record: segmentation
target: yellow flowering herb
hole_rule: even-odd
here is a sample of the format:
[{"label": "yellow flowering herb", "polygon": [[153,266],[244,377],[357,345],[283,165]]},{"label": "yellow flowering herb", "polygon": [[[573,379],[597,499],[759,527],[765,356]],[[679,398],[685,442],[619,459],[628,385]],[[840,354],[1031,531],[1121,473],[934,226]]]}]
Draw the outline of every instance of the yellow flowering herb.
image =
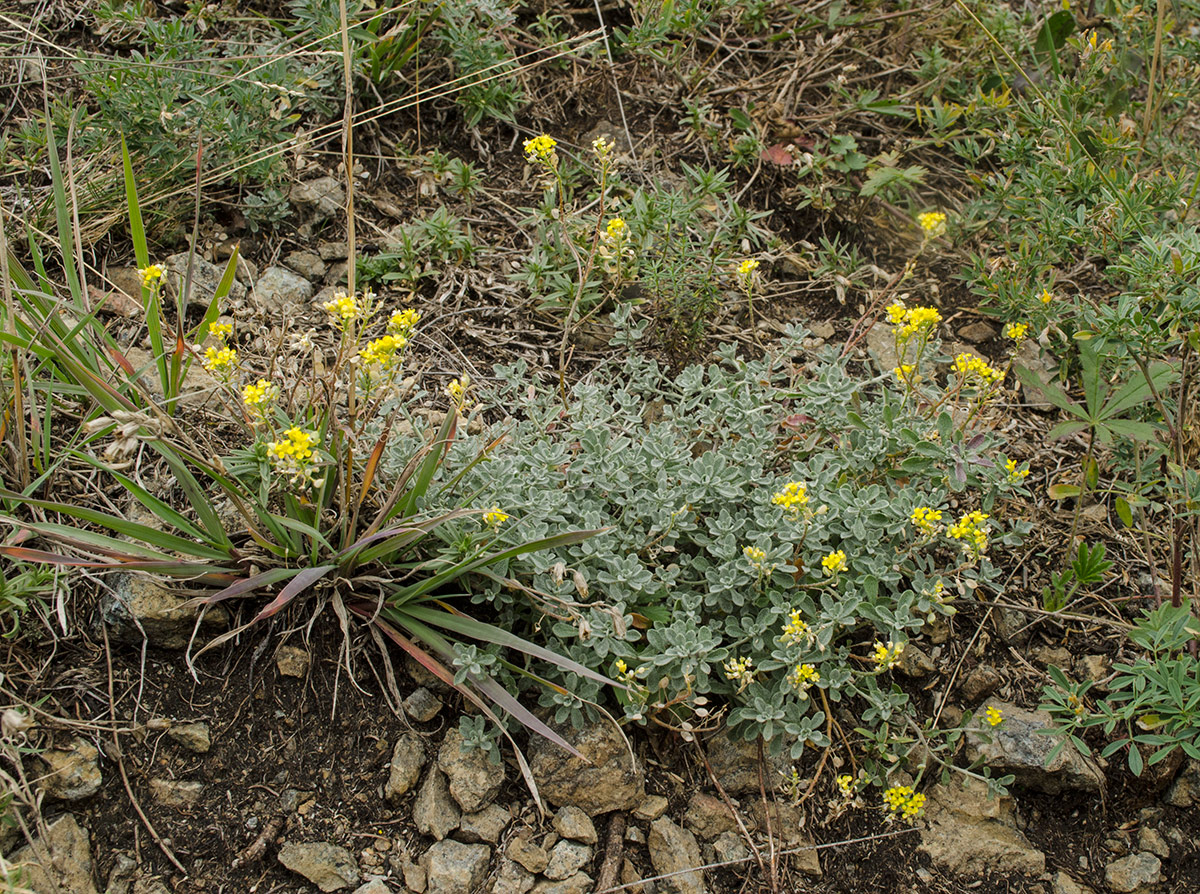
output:
[{"label": "yellow flowering herb", "polygon": [[942,518],[942,512],[926,506],[918,506],[911,511],[910,518],[912,524],[922,533],[926,535],[935,535],[939,529]]},{"label": "yellow flowering herb", "polygon": [[293,426],[284,433],[282,439],[270,443],[267,448],[267,453],[276,471],[291,480],[293,484],[301,480],[311,480],[311,474],[316,463],[315,451],[316,437],[314,433]]},{"label": "yellow flowering herb", "polygon": [[1011,323],[1006,328],[1005,333],[1007,337],[1015,342],[1019,342],[1025,337],[1029,327],[1027,323]]},{"label": "yellow flowering herb", "polygon": [[960,541],[967,552],[976,557],[986,552],[988,547],[989,515],[977,510],[973,510],[963,515],[955,524],[950,526],[947,533],[950,538]]},{"label": "yellow flowering herb", "polygon": [[888,320],[891,325],[896,326],[903,324],[908,313],[908,309],[902,301],[896,300],[886,308],[886,312],[888,316]]},{"label": "yellow flowering herb", "polygon": [[323,303],[322,308],[333,317],[335,322],[344,327],[358,317],[361,309],[359,303],[354,296],[341,292],[337,292],[332,299]]},{"label": "yellow flowering herb", "polygon": [[498,506],[494,506],[482,514],[482,522],[490,528],[497,529],[510,518],[509,514],[505,513]]},{"label": "yellow flowering herb", "polygon": [[755,674],[752,657],[734,657],[723,664],[724,674],[727,680],[739,683],[739,691],[743,689],[753,681]]},{"label": "yellow flowering herb", "polygon": [[754,565],[761,565],[766,558],[766,554],[764,550],[749,545],[743,548],[743,555]]},{"label": "yellow flowering herb", "polygon": [[895,786],[886,790],[883,795],[884,809],[889,815],[889,820],[901,820],[911,823],[922,813],[925,801],[925,795],[916,793],[910,786]]},{"label": "yellow flowering herb", "polygon": [[253,419],[260,419],[265,418],[266,410],[278,397],[280,393],[279,386],[270,382],[266,379],[260,378],[257,383],[245,385],[242,390],[243,401],[246,409]]},{"label": "yellow flowering herb", "polygon": [[608,221],[606,228],[606,235],[609,240],[614,241],[622,238],[626,235],[628,228],[626,223],[621,217],[615,217]]},{"label": "yellow flowering herb", "polygon": [[837,574],[848,570],[846,555],[843,550],[836,550],[823,557],[821,562],[823,573],[827,576],[833,576]]},{"label": "yellow flowering herb", "polygon": [[927,238],[933,238],[943,235],[946,231],[946,224],[947,218],[945,214],[941,212],[926,212],[918,216],[917,221],[922,230],[927,234]]},{"label": "yellow flowering herb", "polygon": [[952,365],[953,370],[964,382],[977,381],[985,385],[990,385],[1002,379],[1004,375],[1003,371],[992,367],[979,357],[964,352],[957,355]]},{"label": "yellow flowering herb", "polygon": [[1001,709],[990,705],[986,708],[985,715],[986,722],[993,728],[998,727],[1003,721],[1003,717]]},{"label": "yellow flowering herb", "polygon": [[820,674],[812,664],[799,664],[793,668],[788,678],[790,684],[800,692],[806,692],[814,685],[820,682]]},{"label": "yellow flowering herb", "polygon": [[775,493],[772,497],[772,503],[793,514],[797,514],[809,503],[806,484],[799,482],[793,481],[787,483],[781,491]]},{"label": "yellow flowering herb", "polygon": [[899,382],[903,383],[907,383],[915,371],[915,366],[912,364],[902,364],[899,366],[895,367],[893,371]]},{"label": "yellow flowering herb", "polygon": [[1019,468],[1015,459],[1008,459],[1005,464],[1005,468],[1010,482],[1015,483],[1022,483],[1030,474],[1030,469],[1026,468]]},{"label": "yellow flowering herb", "polygon": [[470,377],[465,373],[458,379],[453,380],[446,386],[446,395],[461,409],[467,405],[467,394],[470,384]]},{"label": "yellow flowering herb", "polygon": [[882,671],[889,670],[896,666],[905,647],[905,643],[896,643],[890,640],[886,645],[876,640],[874,644],[872,657],[878,669]]},{"label": "yellow flowering herb", "polygon": [[784,644],[794,646],[812,643],[814,636],[809,625],[802,619],[799,610],[791,610],[788,622],[783,626],[783,634],[780,639]]},{"label": "yellow flowering herb", "polygon": [[407,339],[411,336],[420,320],[421,314],[415,310],[410,308],[400,311],[396,311],[390,315],[387,330],[389,334]]},{"label": "yellow flowering herb", "polygon": [[363,364],[379,366],[386,370],[393,368],[401,358],[403,350],[407,344],[407,338],[400,335],[387,334],[371,342],[357,353]]},{"label": "yellow flowering herb", "polygon": [[1052,293],[1047,289],[1043,289],[1043,290],[1040,296],[1040,301],[1045,305],[1047,305],[1053,301],[1054,297]]},{"label": "yellow flowering herb", "polygon": [[526,140],[523,145],[526,158],[532,163],[538,163],[552,168],[557,167],[558,158],[556,152],[557,141],[547,135],[543,134],[534,138]]},{"label": "yellow flowering herb", "polygon": [[232,324],[228,323],[221,323],[217,322],[212,324],[209,328],[209,334],[220,341],[225,342],[232,334]]},{"label": "yellow flowering herb", "polygon": [[207,371],[216,375],[227,378],[237,369],[237,350],[223,345],[219,347],[211,346],[205,350],[202,360],[203,365]]},{"label": "yellow flowering herb", "polygon": [[599,160],[604,161],[609,159],[615,147],[614,143],[608,140],[603,135],[596,138],[592,143],[593,150]]},{"label": "yellow flowering herb", "polygon": [[165,274],[165,270],[161,265],[155,264],[151,264],[144,268],[139,268],[137,272],[144,288],[150,288],[161,281]]},{"label": "yellow flowering herb", "polygon": [[855,778],[850,774],[843,774],[836,777],[836,783],[839,791],[843,797],[848,798],[852,797],[855,787]]}]

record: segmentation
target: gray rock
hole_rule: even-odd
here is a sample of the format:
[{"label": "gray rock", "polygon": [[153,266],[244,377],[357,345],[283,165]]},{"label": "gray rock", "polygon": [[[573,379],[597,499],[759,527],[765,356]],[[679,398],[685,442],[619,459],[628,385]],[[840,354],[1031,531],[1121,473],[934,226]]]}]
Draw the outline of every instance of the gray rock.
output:
[{"label": "gray rock", "polygon": [[[109,577],[110,588],[103,588],[101,599],[101,617],[116,641],[140,646],[144,638],[152,645],[163,649],[180,650],[187,648],[201,610],[166,585],[146,576],[119,572]],[[215,605],[205,611],[197,639],[203,641],[205,637],[228,628],[229,615],[223,606]]]},{"label": "gray rock", "polygon": [[195,805],[203,793],[204,786],[201,782],[188,780],[173,780],[157,778],[150,780],[149,785],[152,796],[157,803],[167,807],[183,808]]},{"label": "gray rock", "polygon": [[666,798],[656,795],[646,797],[633,813],[635,819],[645,822],[651,822],[662,816],[667,811],[668,803]]},{"label": "gray rock", "polygon": [[[1073,668],[1076,677],[1083,681],[1090,681],[1098,685],[1108,676],[1110,661],[1106,655],[1100,654],[1081,655],[1074,663]],[[1107,689],[1103,684],[1092,688]]]},{"label": "gray rock", "polygon": [[993,338],[997,335],[997,331],[995,327],[988,323],[983,321],[975,321],[964,326],[958,330],[958,336],[966,341],[976,344],[984,342]]},{"label": "gray rock", "polygon": [[431,767],[418,793],[413,810],[413,819],[417,828],[422,834],[429,835],[440,841],[458,826],[461,818],[461,811],[457,803],[452,799],[445,776],[435,767]]},{"label": "gray rock", "polygon": [[553,827],[558,833],[565,838],[591,845],[595,845],[598,840],[596,829],[591,819],[585,812],[574,806],[563,806],[556,814],[553,820]]},{"label": "gray rock", "polygon": [[208,724],[201,722],[176,725],[169,729],[168,735],[182,747],[194,753],[203,754],[208,752],[211,747],[211,732]]},{"label": "gray rock", "polygon": [[310,280],[320,279],[326,273],[326,264],[320,255],[311,251],[302,250],[289,253],[283,260],[284,264],[298,274]]},{"label": "gray rock", "polygon": [[519,864],[528,871],[535,874],[541,873],[549,863],[549,855],[545,850],[532,842],[525,833],[514,837],[509,843],[506,850],[506,856]]},{"label": "gray rock", "polygon": [[408,715],[419,722],[429,722],[435,718],[443,706],[442,701],[426,688],[422,686],[416,689],[403,701],[402,706]]},{"label": "gray rock", "polygon": [[515,861],[504,858],[501,862],[491,894],[527,894],[535,884],[535,876]]},{"label": "gray rock", "polygon": [[378,877],[367,882],[356,889],[352,894],[391,894],[391,890],[383,880]]},{"label": "gray rock", "polygon": [[724,833],[737,830],[737,823],[724,802],[719,798],[699,791],[689,800],[683,819],[685,826],[702,839],[712,839]]},{"label": "gray rock", "polygon": [[118,853],[108,879],[104,894],[130,894],[131,889],[138,866],[137,861],[123,853]]},{"label": "gray rock", "polygon": [[1158,857],[1148,853],[1136,853],[1109,863],[1105,869],[1105,882],[1108,888],[1117,894],[1140,894],[1149,890],[1162,879],[1161,863]]},{"label": "gray rock", "polygon": [[899,364],[892,327],[883,322],[878,322],[869,329],[865,339],[869,354],[880,371],[890,375]]},{"label": "gray rock", "polygon": [[644,798],[644,775],[635,764],[624,736],[612,723],[602,721],[591,724],[580,730],[573,730],[569,724],[551,724],[552,728],[583,756],[583,761],[541,736],[532,736],[529,748],[529,765],[540,793],[550,803],[556,806],[573,805],[594,816],[616,810],[632,809]]},{"label": "gray rock", "polygon": [[1059,871],[1055,876],[1053,882],[1053,894],[1094,894],[1091,888],[1077,882],[1064,872]]},{"label": "gray rock", "polygon": [[318,245],[318,254],[321,259],[325,261],[338,260],[346,260],[348,257],[348,243],[344,242],[323,242]]},{"label": "gray rock", "polygon": [[960,687],[960,692],[964,700],[969,704],[974,704],[992,694],[999,686],[1002,681],[1000,674],[995,668],[989,665],[978,665],[969,672]]},{"label": "gray rock", "polygon": [[592,848],[579,842],[564,839],[555,844],[549,853],[549,860],[543,874],[546,878],[557,881],[562,881],[574,875],[592,860]]},{"label": "gray rock", "polygon": [[262,273],[254,287],[253,296],[255,304],[264,311],[275,314],[291,311],[307,305],[311,300],[314,292],[312,284],[308,280],[286,268],[277,266],[268,268]]},{"label": "gray rock", "polygon": [[99,766],[99,752],[91,743],[77,736],[72,741],[69,747],[64,749],[48,749],[39,756],[46,766],[46,772],[40,782],[41,789],[49,797],[69,801],[77,801],[89,797],[98,791],[102,783],[102,775]]},{"label": "gray rock", "polygon": [[[212,299],[224,274],[224,267],[215,265],[197,256],[193,262],[189,306],[207,306]],[[167,273],[164,279],[164,292],[173,299],[178,293],[178,289],[184,284],[188,265],[188,252],[182,252],[168,257],[164,263]],[[241,302],[246,296],[246,287],[235,278],[225,301],[234,304]]]},{"label": "gray rock", "polygon": [[901,653],[897,668],[901,673],[910,678],[919,679],[927,676],[935,670],[935,664],[928,654],[914,643],[909,642]]},{"label": "gray rock", "polygon": [[[1014,368],[1024,367],[1030,370],[1044,387],[1048,387],[1055,377],[1059,364],[1043,352],[1038,343],[1031,339],[1024,339],[1019,347],[1014,358]],[[1020,388],[1026,404],[1033,409],[1048,411],[1054,409],[1053,404],[1047,400],[1041,390],[1026,388],[1022,382]]]},{"label": "gray rock", "polygon": [[585,873],[580,872],[570,878],[560,881],[541,881],[533,889],[532,894],[590,894],[593,890],[593,879]]},{"label": "gray rock", "polygon": [[674,894],[706,894],[707,890],[701,871],[696,868],[703,864],[698,844],[693,834],[677,825],[668,818],[662,817],[651,824],[648,845],[651,862],[658,875],[672,875],[662,881],[663,889]]},{"label": "gray rock", "polygon": [[97,894],[93,877],[93,863],[87,830],[79,825],[74,816],[67,814],[50,825],[44,838],[17,851],[11,858],[11,863],[22,866],[24,871],[21,881],[32,891],[50,893],[60,891],[72,894]]},{"label": "gray rock", "polygon": [[[758,793],[760,789],[758,750],[756,742],[730,738],[726,730],[722,730],[705,741],[710,764],[726,793],[733,796],[749,793]],[[787,747],[774,757],[764,748],[766,763],[762,768],[762,780],[768,793],[774,791],[790,770],[790,764],[786,757]]]},{"label": "gray rock", "polygon": [[1151,853],[1162,859],[1170,859],[1170,847],[1165,837],[1153,827],[1143,826],[1138,832],[1137,845],[1139,850]]},{"label": "gray rock", "polygon": [[321,222],[341,212],[344,207],[346,199],[345,191],[340,181],[332,177],[323,177],[295,184],[290,191],[289,201],[297,208],[308,213],[314,222]]},{"label": "gray rock", "polygon": [[405,854],[401,863],[401,868],[405,885],[412,891],[421,894],[426,890],[428,882],[426,871],[422,866],[411,861]]},{"label": "gray rock", "polygon": [[386,801],[395,801],[399,799],[415,786],[420,777],[420,773],[427,760],[423,743],[419,737],[411,734],[405,734],[398,739],[394,747],[389,769],[389,776],[384,792]]},{"label": "gray rock", "polygon": [[465,841],[496,844],[507,827],[512,820],[512,816],[508,810],[493,803],[479,812],[463,815],[459,826],[461,839]]},{"label": "gray rock", "polygon": [[740,834],[730,831],[720,833],[712,843],[714,854],[718,862],[729,863],[735,863],[747,860],[750,856],[750,852],[744,840]]},{"label": "gray rock", "polygon": [[[805,830],[805,816],[801,810],[789,803],[772,802],[770,806],[770,827],[785,849],[797,851],[792,860],[793,867],[804,874],[813,877],[822,877],[819,855],[813,840]],[[752,801],[749,810],[749,817],[752,821],[748,828],[768,829],[767,811],[760,798]]]},{"label": "gray rock", "polygon": [[427,875],[427,885],[426,894],[463,894],[474,890],[486,877],[491,851],[488,846],[480,844],[466,844],[448,839],[436,843],[422,856],[420,862]]},{"label": "gray rock", "polygon": [[296,678],[304,678],[308,672],[311,662],[311,654],[305,650],[297,647],[284,645],[280,647],[276,654],[276,663],[277,669],[281,676]]},{"label": "gray rock", "polygon": [[325,893],[357,885],[360,879],[359,869],[355,860],[348,850],[328,842],[309,842],[305,843],[285,842],[279,850],[278,859],[281,864],[290,870],[305,877]]},{"label": "gray rock", "polygon": [[493,764],[486,753],[479,749],[463,750],[464,741],[460,731],[452,728],[447,733],[438,754],[438,766],[448,779],[450,793],[465,813],[476,813],[496,798],[506,778],[504,765]]},{"label": "gray rock", "polygon": [[978,761],[987,765],[998,775],[1013,773],[1018,785],[1050,794],[1058,794],[1064,791],[1102,792],[1105,779],[1095,762],[1069,747],[1063,749],[1048,766],[1046,759],[1057,743],[1056,737],[1039,733],[1054,726],[1049,713],[1041,710],[1029,711],[1007,703],[993,702],[994,706],[1002,712],[1003,722],[997,727],[986,726],[968,730],[966,754],[969,761]]},{"label": "gray rock", "polygon": [[1167,805],[1184,808],[1200,805],[1200,761],[1194,760],[1189,760],[1182,771],[1176,778],[1168,790],[1164,800]]},{"label": "gray rock", "polygon": [[173,894],[161,879],[157,878],[143,878],[136,881],[133,886],[132,890],[132,894]]},{"label": "gray rock", "polygon": [[928,827],[922,830],[919,850],[929,855],[935,865],[957,876],[979,878],[989,872],[1011,873],[1031,877],[1040,876],[1045,869],[1045,856],[1031,846],[1023,834],[1015,828],[1017,816],[1010,797],[989,799],[985,783],[971,779],[965,787],[936,785],[927,792],[926,812]]}]

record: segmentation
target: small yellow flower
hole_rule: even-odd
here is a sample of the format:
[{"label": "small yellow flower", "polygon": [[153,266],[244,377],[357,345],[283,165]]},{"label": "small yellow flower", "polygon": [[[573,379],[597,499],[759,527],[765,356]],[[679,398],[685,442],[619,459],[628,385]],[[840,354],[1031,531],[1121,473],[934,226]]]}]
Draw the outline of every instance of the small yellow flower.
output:
[{"label": "small yellow flower", "polygon": [[739,265],[737,273],[741,277],[747,277],[754,273],[760,266],[760,262],[755,259],[744,259]]},{"label": "small yellow flower", "polygon": [[908,313],[908,310],[902,301],[896,300],[886,308],[886,312],[888,316],[889,323],[895,327],[903,323]]},{"label": "small yellow flower", "polygon": [[143,288],[150,288],[164,277],[165,271],[161,265],[155,264],[151,264],[146,267],[137,269]]},{"label": "small yellow flower", "polygon": [[316,434],[293,426],[285,432],[281,439],[270,443],[267,448],[268,456],[277,472],[289,478],[293,484],[301,480],[312,481],[311,475],[316,463],[315,450]]},{"label": "small yellow flower", "polygon": [[812,664],[800,664],[794,667],[788,678],[792,686],[802,693],[807,691],[814,685],[820,682],[820,674]]},{"label": "small yellow flower", "polygon": [[975,558],[984,553],[988,549],[989,515],[977,510],[973,510],[963,515],[955,524],[950,526],[947,533],[950,538],[961,541],[965,550]]},{"label": "small yellow flower", "polygon": [[907,310],[904,319],[904,325],[900,326],[896,333],[899,338],[906,339],[915,334],[924,335],[931,331],[942,319],[941,315],[935,308],[919,306]]},{"label": "small yellow flower", "polygon": [[945,214],[941,212],[925,212],[918,216],[917,222],[923,231],[927,234],[927,238],[933,238],[943,235],[946,231],[946,224],[947,218]]},{"label": "small yellow flower", "polygon": [[792,610],[788,621],[783,628],[783,634],[779,640],[785,644],[795,646],[805,644],[811,645],[814,637],[809,625],[802,619],[799,610]]},{"label": "small yellow flower", "polygon": [[490,528],[497,529],[510,518],[509,514],[503,512],[497,505],[482,514],[482,522]]},{"label": "small yellow flower", "polygon": [[838,789],[843,796],[848,798],[853,795],[855,787],[855,782],[854,777],[850,774],[844,774],[837,776],[836,781]]},{"label": "small yellow flower", "polygon": [[934,535],[940,528],[940,523],[942,519],[942,512],[926,506],[918,506],[912,510],[910,517],[912,524],[922,533],[926,535]]},{"label": "small yellow flower", "polygon": [[354,296],[341,292],[337,292],[332,299],[323,303],[322,307],[339,325],[344,326],[351,322],[359,316],[361,308],[359,303]]},{"label": "small yellow flower", "polygon": [[217,322],[212,324],[209,328],[209,334],[218,340],[224,342],[231,336],[233,327],[231,323],[221,323]]},{"label": "small yellow flower", "polygon": [[990,705],[986,708],[985,715],[986,722],[993,728],[998,727],[1003,722],[1003,718],[1001,709]]},{"label": "small yellow flower", "polygon": [[621,217],[615,217],[608,221],[606,228],[607,238],[611,241],[615,241],[622,238],[626,235],[628,228],[626,223]]},{"label": "small yellow flower", "polygon": [[876,640],[874,644],[872,657],[879,670],[889,670],[896,666],[905,647],[905,643],[896,643],[890,640],[886,645]]},{"label": "small yellow flower", "polygon": [[461,409],[467,405],[467,394],[470,384],[470,376],[464,373],[459,379],[452,380],[446,387],[446,395]]},{"label": "small yellow flower", "polygon": [[925,796],[914,792],[912,788],[907,786],[896,786],[886,790],[883,795],[884,809],[889,815],[889,820],[900,819],[910,823],[922,813],[925,800]]},{"label": "small yellow flower", "polygon": [[846,555],[843,550],[836,550],[823,557],[821,564],[823,569],[823,573],[827,576],[833,576],[837,574],[848,570]]},{"label": "small yellow flower", "polygon": [[1027,323],[1011,323],[1006,328],[1005,333],[1008,338],[1016,342],[1020,342],[1025,337],[1029,327]]},{"label": "small yellow flower", "polygon": [[614,143],[608,140],[602,135],[595,139],[592,143],[593,150],[599,160],[603,161],[608,159],[611,155],[615,147]]},{"label": "small yellow flower", "polygon": [[752,564],[759,565],[765,560],[766,554],[764,550],[749,545],[743,548],[743,554]]},{"label": "small yellow flower", "polygon": [[1003,371],[992,367],[979,357],[964,352],[957,355],[952,365],[953,371],[966,383],[976,380],[984,385],[990,385],[1001,380],[1004,375]]},{"label": "small yellow flower", "polygon": [[1008,480],[1013,483],[1020,483],[1031,474],[1028,468],[1019,468],[1015,459],[1008,459],[1005,464],[1005,468],[1008,476]]},{"label": "small yellow flower", "polygon": [[1047,305],[1053,301],[1054,297],[1052,293],[1047,289],[1043,289],[1043,290],[1040,296],[1040,301],[1045,305]]},{"label": "small yellow flower", "polygon": [[915,370],[914,364],[902,364],[899,366],[895,367],[893,371],[897,379],[901,383],[907,383]]},{"label": "small yellow flower", "polygon": [[205,350],[202,362],[206,370],[216,375],[227,377],[237,370],[237,351],[224,345],[219,348],[210,346]]},{"label": "small yellow flower", "polygon": [[407,339],[411,336],[420,320],[421,314],[412,308],[393,312],[389,319],[387,330],[389,334]]},{"label": "small yellow flower", "polygon": [[806,484],[793,481],[787,483],[782,490],[772,495],[772,503],[793,514],[799,513],[809,503]]},{"label": "small yellow flower", "polygon": [[558,159],[556,152],[557,141],[547,135],[543,134],[537,137],[526,140],[523,145],[524,151],[527,158],[531,163],[539,163],[552,168],[557,166]]},{"label": "small yellow flower", "polygon": [[722,665],[726,679],[739,683],[739,692],[753,681],[755,674],[752,657],[733,657]]},{"label": "small yellow flower", "polygon": [[272,383],[265,379],[260,378],[257,383],[244,385],[242,392],[243,400],[245,407],[253,419],[260,419],[265,417],[266,409],[279,397],[280,389],[278,385]]},{"label": "small yellow flower", "polygon": [[403,350],[407,344],[407,338],[400,335],[387,334],[371,342],[358,352],[358,356],[363,363],[369,365],[377,365],[386,370],[395,366],[402,356]]}]

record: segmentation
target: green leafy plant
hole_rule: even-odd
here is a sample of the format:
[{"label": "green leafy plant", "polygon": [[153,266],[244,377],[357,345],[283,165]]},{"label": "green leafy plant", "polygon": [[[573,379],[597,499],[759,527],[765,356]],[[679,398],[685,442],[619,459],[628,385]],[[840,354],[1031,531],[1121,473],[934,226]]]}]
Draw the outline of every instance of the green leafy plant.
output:
[{"label": "green leafy plant", "polygon": [[1089,549],[1087,543],[1080,543],[1075,557],[1064,571],[1051,573],[1050,585],[1043,588],[1042,603],[1045,610],[1055,612],[1063,610],[1074,598],[1080,589],[1101,583],[1113,563],[1105,558],[1106,548],[1102,542]]}]

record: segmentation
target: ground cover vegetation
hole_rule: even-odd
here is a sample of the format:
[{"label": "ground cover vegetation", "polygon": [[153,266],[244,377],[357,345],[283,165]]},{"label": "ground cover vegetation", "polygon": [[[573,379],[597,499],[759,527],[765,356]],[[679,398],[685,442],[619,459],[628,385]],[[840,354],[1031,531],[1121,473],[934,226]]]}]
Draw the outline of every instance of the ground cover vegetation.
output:
[{"label": "ground cover vegetation", "polygon": [[[331,673],[381,667],[382,701],[401,714],[394,668],[406,656],[461,697],[463,746],[515,764],[539,807],[543,805],[525,754],[537,736],[573,752],[571,729],[612,721],[636,742],[702,744],[719,728],[789,768],[764,784],[840,832],[921,827],[931,787],[975,780],[1001,795],[1020,780],[979,750],[1006,730],[1000,700],[955,701],[960,668],[1039,638],[1104,653],[1104,673],[1082,674],[1072,652],[1010,672],[1009,701],[1048,712],[1049,757],[1094,756],[1129,800],[1200,753],[1198,450],[1194,389],[1200,340],[1197,92],[1200,64],[1194,4],[802,4],[713,0],[571,9],[524,4],[316,2],[191,6],[111,1],[6,12],[0,28],[13,50],[1,145],[0,563],[6,819],[33,838],[41,820],[29,762],[74,722],[68,696],[42,692],[89,641],[109,668],[104,732],[122,726],[113,692],[113,652],[102,607],[119,573],[165,579],[199,614],[177,663],[198,684],[240,654],[327,627],[338,634]],[[307,281],[294,295],[267,290],[271,270]],[[754,883],[784,891],[774,850]],[[217,614],[231,620],[219,635],[200,625]],[[9,891],[25,882],[5,860]]]}]

